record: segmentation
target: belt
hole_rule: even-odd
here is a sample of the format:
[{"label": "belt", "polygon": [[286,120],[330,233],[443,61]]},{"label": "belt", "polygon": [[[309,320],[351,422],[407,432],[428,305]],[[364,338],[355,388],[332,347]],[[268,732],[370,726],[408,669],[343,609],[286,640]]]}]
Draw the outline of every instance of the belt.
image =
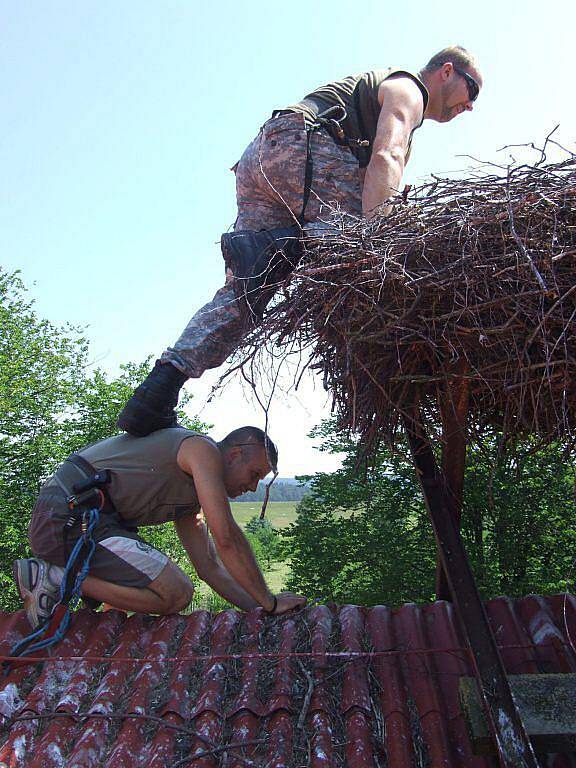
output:
[{"label": "belt", "polygon": [[275,110],[272,114],[272,119],[285,116],[298,115],[304,117],[306,132],[313,132],[317,130],[323,130],[327,132],[337,145],[349,147],[349,142],[345,137],[343,131],[336,121],[323,118],[320,114],[313,123],[307,122],[304,113],[286,109],[284,110]]},{"label": "belt", "polygon": [[369,139],[355,139],[346,137],[345,133],[341,125],[346,116],[346,112],[344,108],[338,105],[334,105],[316,115],[314,122],[306,122],[306,117],[305,113],[290,109],[276,110],[272,113],[272,118],[293,115],[303,115],[305,122],[305,129],[308,131],[322,130],[326,131],[337,145],[358,149],[358,148],[367,149],[370,145]]},{"label": "belt", "polygon": [[83,457],[78,454],[72,454],[64,462],[52,477],[52,482],[56,484],[65,495],[67,503],[71,510],[81,507],[101,506],[101,511],[107,513],[115,513],[115,509],[106,487],[110,481],[110,470],[98,470],[94,467]]}]

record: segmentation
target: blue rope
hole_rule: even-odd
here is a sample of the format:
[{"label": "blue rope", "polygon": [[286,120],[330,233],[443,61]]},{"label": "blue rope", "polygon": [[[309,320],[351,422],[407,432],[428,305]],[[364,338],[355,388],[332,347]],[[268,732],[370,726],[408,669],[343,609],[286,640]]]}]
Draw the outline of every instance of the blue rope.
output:
[{"label": "blue rope", "polygon": [[75,582],[70,596],[67,602],[68,606],[76,607],[80,600],[81,596],[81,587],[83,582],[88,574],[90,562],[94,552],[96,544],[93,537],[93,532],[99,520],[99,510],[95,508],[84,513],[82,523],[86,525],[86,530],[82,537],[76,543],[68,560],[60,587],[60,600],[58,604],[65,603],[67,584],[80,553],[82,547],[86,544],[88,548],[84,561],[76,576]]},{"label": "blue rope", "polygon": [[[85,528],[83,535],[76,543],[67,562],[60,587],[60,600],[54,607],[53,612],[61,605],[66,605],[66,611],[54,633],[48,637],[41,639],[51,625],[50,620],[31,634],[14,645],[10,652],[10,656],[19,656],[23,657],[57,644],[63,639],[71,623],[71,610],[76,608],[81,598],[81,587],[88,574],[91,560],[95,550],[96,543],[92,534],[99,521],[99,508],[93,508],[83,513],[82,524]],[[82,563],[75,577],[73,586],[68,596],[68,582],[71,578],[81,551],[84,546],[88,547]]]}]

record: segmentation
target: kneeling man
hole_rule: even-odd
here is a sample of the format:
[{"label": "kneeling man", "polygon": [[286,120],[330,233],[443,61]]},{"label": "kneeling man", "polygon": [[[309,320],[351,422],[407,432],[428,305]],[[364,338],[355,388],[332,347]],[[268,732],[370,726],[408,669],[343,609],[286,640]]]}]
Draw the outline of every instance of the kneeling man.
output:
[{"label": "kneeling man", "polygon": [[75,494],[75,488],[96,475],[108,481],[101,486],[104,504],[93,536],[96,545],[82,589],[83,598],[139,613],[166,614],[182,611],[191,601],[194,588],[188,576],[164,554],[139,538],[136,527],[173,522],[181,542],[199,577],[230,602],[245,611],[258,606],[276,615],[306,603],[305,598],[287,591],[274,596],[267,586],[246,537],[233,518],[228,500],[256,487],[277,464],[277,447],[260,429],[247,426],[234,430],[218,444],[209,437],[179,427],[160,430],[140,439],[123,434],[96,443],[71,456],[43,486],[33,510],[29,533],[30,545],[35,557],[15,561],[14,573],[32,627],[37,627],[48,619],[60,595],[60,587],[68,557],[82,533],[80,521],[74,522],[67,499]]}]

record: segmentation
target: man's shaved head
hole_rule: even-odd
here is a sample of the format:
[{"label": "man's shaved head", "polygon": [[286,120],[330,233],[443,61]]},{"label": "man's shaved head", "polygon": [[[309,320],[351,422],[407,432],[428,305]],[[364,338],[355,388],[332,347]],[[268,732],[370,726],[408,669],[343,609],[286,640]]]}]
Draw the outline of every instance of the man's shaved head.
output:
[{"label": "man's shaved head", "polygon": [[471,53],[461,46],[448,46],[437,53],[431,58],[423,69],[421,73],[431,73],[437,70],[447,62],[451,62],[457,68],[466,70],[473,69],[479,72],[478,64],[475,58]]},{"label": "man's shaved head", "polygon": [[235,446],[241,446],[248,447],[253,444],[256,447],[265,447],[271,470],[275,473],[277,472],[278,456],[278,449],[271,439],[265,434],[263,430],[253,426],[245,426],[234,430],[218,443],[220,450],[224,452]]}]

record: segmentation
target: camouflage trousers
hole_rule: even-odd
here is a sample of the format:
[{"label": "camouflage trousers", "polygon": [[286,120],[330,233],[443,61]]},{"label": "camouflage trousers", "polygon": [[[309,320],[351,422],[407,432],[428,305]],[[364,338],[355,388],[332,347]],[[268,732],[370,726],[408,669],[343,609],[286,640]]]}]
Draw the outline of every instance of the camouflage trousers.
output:
[{"label": "camouflage trousers", "polygon": [[[289,226],[297,223],[302,213],[307,153],[307,134],[302,114],[288,114],[274,117],[267,121],[258,135],[246,149],[236,167],[237,217],[234,230],[260,230]],[[219,366],[235,350],[252,319],[246,318],[235,295],[233,274],[228,270],[225,284],[210,301],[193,316],[175,345],[163,353],[162,360],[171,363],[192,378],[199,378],[205,370]],[[310,134],[310,146],[313,169],[311,191],[304,215],[303,235],[325,225],[335,209],[360,217],[362,210],[362,191],[358,162],[347,147],[338,145],[325,130],[316,130]]]}]

